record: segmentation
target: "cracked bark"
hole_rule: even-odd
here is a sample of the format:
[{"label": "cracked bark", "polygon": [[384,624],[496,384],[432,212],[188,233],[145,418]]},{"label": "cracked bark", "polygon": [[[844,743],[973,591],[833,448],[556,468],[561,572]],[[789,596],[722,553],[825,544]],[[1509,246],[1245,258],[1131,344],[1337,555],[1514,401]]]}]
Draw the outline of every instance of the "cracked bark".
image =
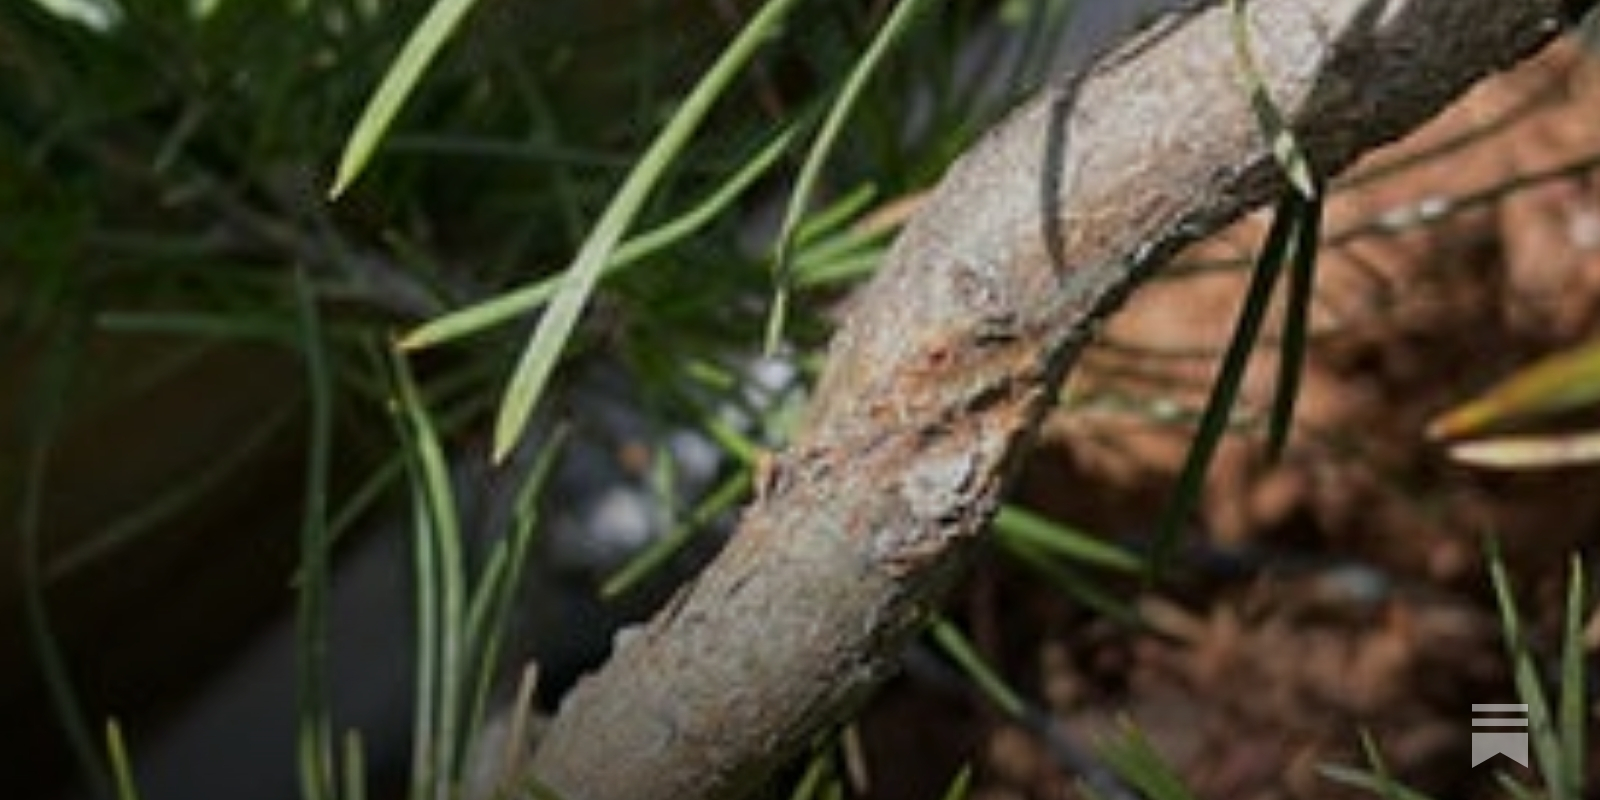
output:
[{"label": "cracked bark", "polygon": [[[1271,199],[1286,186],[1249,105],[1224,8],[1211,7],[1114,50],[1083,76],[1047,87],[974,146],[955,166],[895,243],[881,272],[856,296],[834,342],[808,417],[791,446],[773,458],[733,540],[701,577],[649,623],[622,636],[611,662],[572,692],[547,730],[530,763],[532,781],[566,800],[736,798],[850,712],[894,665],[980,537],[1059,383],[1100,319],[1183,245]],[[1267,87],[1322,175],[1334,175],[1363,153],[1416,127],[1486,74],[1530,55],[1594,0],[1256,0],[1248,5],[1256,57]]]}]

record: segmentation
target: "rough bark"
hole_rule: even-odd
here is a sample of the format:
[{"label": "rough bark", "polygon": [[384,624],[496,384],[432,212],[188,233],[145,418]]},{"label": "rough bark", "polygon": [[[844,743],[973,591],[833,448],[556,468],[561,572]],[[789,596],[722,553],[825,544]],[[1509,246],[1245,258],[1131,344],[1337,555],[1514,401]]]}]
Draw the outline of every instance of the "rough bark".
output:
[{"label": "rough bark", "polygon": [[[896,242],[882,271],[857,295],[833,345],[807,421],[790,448],[773,458],[733,540],[702,576],[649,623],[620,637],[612,661],[569,695],[531,762],[534,781],[566,800],[735,798],[848,713],[892,668],[995,512],[1011,473],[1078,350],[1104,316],[1178,248],[1274,197],[1286,187],[1250,104],[1225,9],[1212,7],[1113,50],[1081,79],[1063,79],[1014,113],[959,161]],[[1422,123],[1484,74],[1514,63],[1547,42],[1584,3],[1532,0],[1256,0],[1248,5],[1254,52],[1270,93],[1322,175],[1334,175],[1360,155]]]}]

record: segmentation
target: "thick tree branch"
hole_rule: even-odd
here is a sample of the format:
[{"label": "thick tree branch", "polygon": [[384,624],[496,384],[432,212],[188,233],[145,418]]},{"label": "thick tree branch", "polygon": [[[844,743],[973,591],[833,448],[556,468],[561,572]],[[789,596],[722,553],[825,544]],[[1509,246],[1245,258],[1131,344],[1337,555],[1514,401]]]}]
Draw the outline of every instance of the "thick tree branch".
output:
[{"label": "thick tree branch", "polygon": [[[959,162],[901,236],[879,276],[859,294],[835,341],[807,423],[790,449],[775,458],[733,541],[697,582],[646,626],[623,636],[611,662],[568,697],[533,758],[534,779],[567,800],[734,798],[847,713],[891,668],[996,510],[1011,473],[1078,350],[1104,315],[1178,248],[1272,198],[1286,186],[1251,108],[1224,8],[1210,8],[1111,53],[1083,78],[1050,87],[1000,125]],[[1283,110],[1319,171],[1331,176],[1366,151],[1418,125],[1488,72],[1515,63],[1553,37],[1578,4],[1551,0],[1257,0],[1248,5],[1256,57],[1274,102]]]}]

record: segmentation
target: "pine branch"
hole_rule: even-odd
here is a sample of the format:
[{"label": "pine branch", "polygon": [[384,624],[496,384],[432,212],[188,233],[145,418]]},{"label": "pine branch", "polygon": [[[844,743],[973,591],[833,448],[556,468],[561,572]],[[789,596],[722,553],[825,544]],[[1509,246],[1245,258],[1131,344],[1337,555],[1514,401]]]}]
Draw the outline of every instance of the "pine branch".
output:
[{"label": "pine branch", "polygon": [[736,798],[849,713],[890,670],[981,536],[1061,380],[1100,321],[1180,247],[1276,197],[1288,185],[1250,94],[1264,87],[1316,172],[1331,177],[1365,152],[1419,125],[1489,72],[1513,64],[1546,43],[1584,3],[1530,0],[1257,0],[1246,4],[1256,76],[1248,79],[1237,57],[1229,8],[1198,10],[1109,54],[1085,75],[1048,87],[961,158],[903,233],[880,274],[858,295],[836,338],[805,426],[788,450],[774,457],[733,541],[698,580],[647,625],[624,635],[610,664],[576,688],[550,726],[532,761],[533,780],[566,800]]}]

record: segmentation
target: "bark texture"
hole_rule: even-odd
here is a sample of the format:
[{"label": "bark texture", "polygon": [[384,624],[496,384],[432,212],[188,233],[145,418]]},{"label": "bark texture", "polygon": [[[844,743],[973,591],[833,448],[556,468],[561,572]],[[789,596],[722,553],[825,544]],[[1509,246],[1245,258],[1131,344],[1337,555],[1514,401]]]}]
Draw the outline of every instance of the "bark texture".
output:
[{"label": "bark texture", "polygon": [[[611,662],[571,693],[534,754],[531,779],[565,800],[736,798],[852,709],[889,671],[978,540],[1066,370],[1099,321],[1178,248],[1276,196],[1286,185],[1261,130],[1233,43],[1227,9],[1200,10],[1112,51],[1082,78],[1064,79],[1015,112],[956,164],[896,242],[881,273],[857,295],[834,343],[807,421],[789,449],[773,458],[734,539],[701,577],[647,625],[623,634]],[[1550,40],[1585,3],[1533,0],[1256,0],[1248,4],[1253,49],[1270,93],[1323,176],[1335,174],[1361,154],[1422,123],[1486,73],[1512,64]]]}]

